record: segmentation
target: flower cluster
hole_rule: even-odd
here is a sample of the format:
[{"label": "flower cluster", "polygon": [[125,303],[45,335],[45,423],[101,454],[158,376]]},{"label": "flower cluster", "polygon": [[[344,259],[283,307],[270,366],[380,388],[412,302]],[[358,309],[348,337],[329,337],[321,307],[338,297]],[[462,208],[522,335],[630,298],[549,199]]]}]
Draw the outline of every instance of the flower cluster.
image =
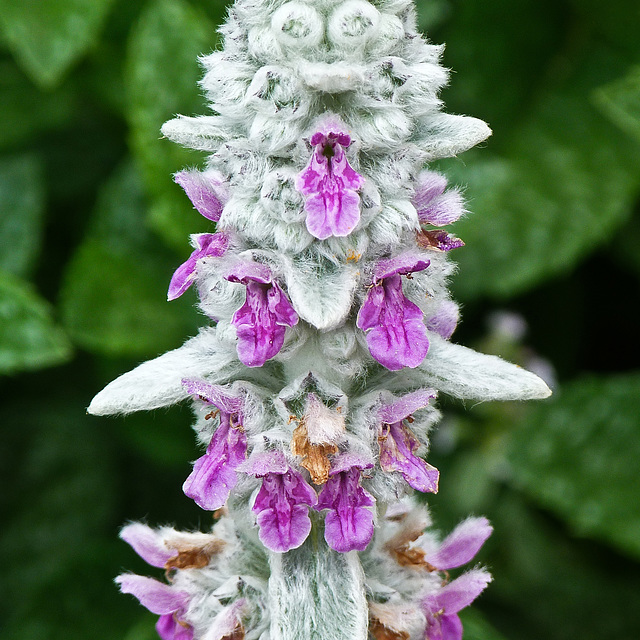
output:
[{"label": "flower cluster", "polygon": [[142,364],[111,383],[93,399],[88,411],[100,415],[164,407],[182,401],[191,402],[196,418],[194,428],[204,450],[183,485],[185,495],[218,518],[212,532],[189,534],[137,524],[126,526],[121,535],[151,566],[165,569],[167,582],[128,574],[118,577],[119,586],[160,617],[157,628],[162,640],[297,640],[311,636],[331,640],[459,640],[462,631],[457,612],[476,598],[491,579],[486,571],[477,568],[451,580],[447,572],[471,561],[492,530],[484,518],[468,519],[439,545],[431,532],[425,509],[408,504],[412,492],[436,493],[440,472],[426,461],[430,431],[440,417],[435,403],[438,393],[474,400],[519,400],[545,397],[550,391],[537,376],[500,359],[451,343],[460,313],[446,286],[454,268],[448,255],[465,244],[445,228],[465,214],[461,195],[442,175],[424,167],[435,159],[457,155],[486,138],[491,132],[479,119],[443,113],[438,93],[449,77],[439,63],[442,49],[418,35],[411,0],[319,0],[315,5],[293,1],[236,0],[222,29],[224,48],[201,59],[206,71],[201,84],[211,103],[212,116],[174,118],[161,129],[168,139],[207,153],[206,169],[181,171],[174,177],[199,214],[216,226],[210,232],[191,235],[192,254],[172,275],[167,298],[175,301],[193,285],[208,325],[181,347]]}]

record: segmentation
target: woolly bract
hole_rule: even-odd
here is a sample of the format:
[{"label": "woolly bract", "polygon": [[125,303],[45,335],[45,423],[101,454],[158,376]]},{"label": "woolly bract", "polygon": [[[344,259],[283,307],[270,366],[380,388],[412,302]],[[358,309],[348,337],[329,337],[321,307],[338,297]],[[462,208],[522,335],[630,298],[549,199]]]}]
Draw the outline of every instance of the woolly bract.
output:
[{"label": "woolly bract", "polygon": [[211,233],[192,235],[193,253],[172,277],[167,297],[175,301],[193,284],[206,320],[199,334],[179,348],[144,363],[112,382],[92,400],[88,412],[99,415],[154,409],[189,400],[196,415],[195,429],[204,450],[184,484],[185,493],[204,509],[225,511],[211,533],[183,537],[169,529],[127,528],[122,536],[152,565],[166,569],[169,583],[128,575],[119,577],[119,585],[160,616],[157,629],[163,639],[359,640],[392,638],[457,640],[462,632],[457,612],[481,593],[491,576],[478,568],[449,581],[447,570],[470,561],[491,531],[486,519],[469,519],[438,547],[425,510],[401,500],[415,489],[433,493],[445,479],[426,460],[429,431],[441,416],[433,404],[438,392],[473,401],[542,399],[550,393],[543,380],[520,367],[450,342],[460,314],[446,287],[454,268],[448,254],[465,244],[445,228],[466,213],[460,192],[425,164],[465,151],[491,135],[486,123],[474,118],[443,113],[439,94],[449,75],[440,64],[441,48],[417,34],[414,8],[408,0],[320,0],[316,3],[237,0],[221,29],[223,48],[200,58],[205,71],[201,86],[210,103],[211,115],[177,117],[164,124],[162,134],[175,142],[207,153],[201,170],[189,169],[174,176],[197,212],[212,223]]}]

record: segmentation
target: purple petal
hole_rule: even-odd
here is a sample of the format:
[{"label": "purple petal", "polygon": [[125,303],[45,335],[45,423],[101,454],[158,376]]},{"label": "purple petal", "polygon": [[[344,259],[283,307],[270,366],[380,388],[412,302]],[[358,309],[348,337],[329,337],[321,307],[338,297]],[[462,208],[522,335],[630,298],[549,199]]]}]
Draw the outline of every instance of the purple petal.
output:
[{"label": "purple petal", "polygon": [[205,233],[203,234],[192,234],[191,239],[194,250],[186,262],[181,265],[174,273],[169,286],[168,295],[168,300],[171,301],[181,296],[191,285],[195,279],[197,262],[200,259],[207,257],[220,257],[226,252],[229,243],[229,239],[227,235],[223,233],[219,233],[211,234]]},{"label": "purple petal", "polygon": [[263,284],[256,281],[249,281],[246,285],[246,297],[245,304],[233,314],[231,323],[235,326],[238,339],[237,351],[240,361],[248,367],[259,367],[272,358],[280,351],[284,342],[286,327],[297,323],[298,317],[290,303],[282,291],[277,285]]},{"label": "purple petal", "polygon": [[308,513],[308,506],[312,506],[318,501],[315,493],[300,474],[289,468],[284,474],[276,473],[269,473],[264,476],[262,485],[255,499],[252,509],[257,515],[257,523],[260,528],[259,536],[264,545],[271,550],[277,552],[285,552],[302,544],[311,530],[311,523]]},{"label": "purple petal", "polygon": [[437,493],[439,476],[438,470],[413,453],[419,447],[419,443],[414,434],[399,422],[382,427],[382,434],[379,438],[380,452],[380,465],[383,470],[400,472],[411,487],[422,492],[428,492]]},{"label": "purple petal", "polygon": [[361,470],[372,468],[374,464],[373,460],[369,458],[349,452],[345,452],[335,456],[332,461],[331,469],[328,475],[332,476],[344,471],[348,471],[353,468]]},{"label": "purple petal", "polygon": [[271,271],[267,265],[256,262],[239,262],[231,268],[225,276],[227,280],[247,285],[251,282],[255,282],[263,284],[269,284],[272,280],[272,276]]},{"label": "purple petal", "polygon": [[210,172],[208,175],[197,171],[182,171],[175,174],[174,181],[182,187],[198,212],[206,218],[215,222],[219,221],[223,207],[220,195],[224,190],[222,176],[219,178]]},{"label": "purple petal", "polygon": [[373,534],[373,514],[366,507],[375,505],[373,497],[360,486],[360,469],[354,466],[350,469],[332,475],[324,486],[318,498],[317,510],[330,509],[325,518],[325,539],[330,547],[339,552],[345,552],[353,550],[363,550],[369,543]]},{"label": "purple petal", "polygon": [[193,629],[189,626],[185,626],[176,620],[175,616],[172,614],[163,614],[158,620],[155,627],[158,634],[162,640],[193,640]]},{"label": "purple petal", "polygon": [[381,407],[379,412],[379,416],[382,422],[386,424],[392,424],[403,420],[408,417],[416,411],[429,405],[430,401],[436,397],[437,393],[434,389],[420,389],[400,397],[390,404],[386,404]]},{"label": "purple petal", "polygon": [[452,190],[445,192],[448,180],[439,174],[425,170],[418,178],[418,183],[414,197],[412,201],[417,211],[420,222],[439,226],[448,225],[461,217],[464,211],[464,205],[462,197],[459,192]]},{"label": "purple petal", "polygon": [[437,603],[440,609],[444,609],[447,614],[453,614],[470,605],[480,594],[486,587],[492,579],[490,574],[483,570],[472,570],[462,575],[446,585],[441,589],[437,595]]},{"label": "purple petal", "polygon": [[459,309],[457,304],[452,301],[443,301],[435,314],[426,320],[426,326],[428,330],[437,333],[447,341],[455,331],[459,318]]},{"label": "purple petal", "polygon": [[296,178],[296,187],[305,198],[305,208],[307,215],[306,225],[310,233],[318,239],[325,239],[331,236],[343,237],[348,235],[358,224],[360,217],[360,198],[356,191],[364,185],[364,178],[349,165],[344,150],[351,142],[350,136],[341,132],[327,131],[326,125],[321,131],[315,133],[310,140],[314,150],[307,166]]},{"label": "purple petal", "polygon": [[423,254],[415,252],[406,252],[395,257],[379,261],[376,265],[374,273],[374,285],[384,279],[389,278],[397,274],[404,275],[421,271],[425,269],[429,266],[430,262]]},{"label": "purple petal", "polygon": [[441,628],[442,640],[462,640],[463,634],[463,626],[459,617],[455,613],[450,615],[443,615],[440,622]]},{"label": "purple petal", "polygon": [[195,270],[198,257],[194,251],[189,258],[183,264],[178,267],[172,276],[168,290],[167,299],[169,301],[175,300],[186,292],[193,283],[195,276]]},{"label": "purple petal", "polygon": [[308,514],[308,508],[300,505],[288,505],[288,507],[270,508],[260,511],[257,516],[257,523],[259,527],[259,537],[264,546],[277,553],[282,553],[301,546],[306,539],[311,530],[311,521]]},{"label": "purple petal", "polygon": [[243,399],[239,396],[230,394],[225,386],[208,383],[204,381],[189,379],[182,379],[182,385],[189,394],[196,396],[215,406],[221,411],[229,414],[240,413],[243,407]]},{"label": "purple petal", "polygon": [[441,544],[436,552],[426,555],[425,560],[439,570],[446,570],[456,568],[471,561],[490,535],[493,529],[485,517],[470,518],[459,524]]},{"label": "purple petal", "polygon": [[163,538],[154,530],[142,523],[133,523],[124,527],[120,533],[120,538],[129,544],[139,556],[149,564],[154,567],[163,568],[168,560],[174,556],[175,552],[168,550],[164,543]]},{"label": "purple petal", "polygon": [[134,595],[145,608],[158,615],[169,614],[183,609],[187,607],[189,597],[187,593],[176,590],[170,586],[150,578],[133,574],[122,574],[116,578],[116,583],[118,583],[122,592]]},{"label": "purple petal", "polygon": [[337,552],[345,553],[354,550],[363,551],[368,545],[373,535],[373,515],[371,511],[365,508],[347,507],[339,511],[333,510],[328,512],[325,518],[325,539],[328,545]]},{"label": "purple petal", "polygon": [[405,367],[415,368],[422,363],[428,351],[429,345],[426,329],[422,320],[423,315],[421,309],[405,297],[402,290],[401,276],[396,274],[383,279],[381,283],[373,286],[368,292],[365,301],[358,314],[356,325],[361,329],[367,332],[366,339],[372,357],[389,370],[395,371]]},{"label": "purple petal", "polygon": [[242,597],[221,611],[215,618],[207,633],[207,640],[223,640],[233,638],[234,631],[241,625],[241,617],[242,611],[248,602]]},{"label": "purple petal", "polygon": [[465,246],[465,243],[459,238],[442,229],[428,230],[422,230],[417,236],[417,242],[419,246],[425,249],[446,252]]}]

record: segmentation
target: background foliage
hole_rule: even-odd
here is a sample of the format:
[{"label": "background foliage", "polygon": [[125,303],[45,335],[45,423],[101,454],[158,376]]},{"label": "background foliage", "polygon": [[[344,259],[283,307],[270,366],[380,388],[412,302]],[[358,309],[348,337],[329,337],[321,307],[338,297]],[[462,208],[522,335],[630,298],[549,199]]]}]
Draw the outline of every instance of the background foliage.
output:
[{"label": "background foliage", "polygon": [[[476,115],[491,123],[495,135],[481,148],[439,165],[455,182],[465,186],[472,213],[455,228],[468,245],[455,254],[461,268],[453,286],[464,307],[464,320],[455,339],[533,367],[556,370],[556,395],[544,403],[463,406],[444,401],[447,418],[434,437],[431,461],[443,471],[441,493],[429,500],[436,524],[445,531],[469,512],[489,515],[496,528],[482,559],[493,570],[496,580],[466,619],[466,639],[631,640],[640,637],[640,473],[640,387],[638,317],[633,311],[640,280],[640,4],[632,0],[566,0],[421,0],[421,23],[434,42],[446,42],[445,64],[456,71],[444,96],[449,111]],[[164,300],[171,273],[189,253],[186,234],[205,230],[170,174],[202,158],[159,138],[159,125],[176,113],[206,113],[196,85],[200,73],[195,56],[218,46],[215,28],[226,10],[219,0],[0,0],[0,449],[3,569],[0,584],[0,635],[7,640],[153,639],[153,622],[133,600],[118,595],[111,579],[124,568],[144,572],[142,564],[115,535],[127,518],[205,527],[208,520],[179,489],[197,454],[186,407],[123,419],[94,419],[83,411],[95,392],[140,361],[177,346],[202,322],[193,308],[194,295],[168,305]],[[520,314],[500,321],[492,313],[498,309]]]}]

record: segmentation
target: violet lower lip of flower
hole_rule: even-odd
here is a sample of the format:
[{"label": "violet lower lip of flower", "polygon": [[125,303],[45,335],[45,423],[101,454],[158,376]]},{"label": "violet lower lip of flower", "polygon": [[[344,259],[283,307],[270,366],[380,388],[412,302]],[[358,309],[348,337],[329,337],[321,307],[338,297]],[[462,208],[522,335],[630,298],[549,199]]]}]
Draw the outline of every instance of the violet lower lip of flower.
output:
[{"label": "violet lower lip of flower", "polygon": [[471,561],[491,534],[493,530],[488,520],[482,516],[477,518],[469,518],[458,525],[445,539],[434,552],[425,554],[425,561],[438,570],[447,570],[457,568]]},{"label": "violet lower lip of flower", "polygon": [[152,566],[160,568],[164,568],[167,562],[175,555],[175,551],[170,550],[165,546],[163,541],[156,531],[142,523],[132,523],[122,529],[120,535],[121,539],[128,543],[143,560]]},{"label": "violet lower lip of flower", "polygon": [[244,305],[234,313],[231,323],[235,326],[238,339],[237,353],[240,361],[248,367],[259,367],[279,353],[284,343],[286,328],[297,324],[298,316],[286,295],[278,284],[273,281],[271,273],[267,266],[259,263],[250,262],[237,264],[225,277],[228,281],[243,283],[246,287],[246,299]]},{"label": "violet lower lip of flower", "polygon": [[426,406],[436,394],[431,390],[421,390],[410,394],[390,405],[383,406],[380,412],[381,422],[379,429],[378,441],[380,449],[380,465],[384,471],[401,473],[408,484],[418,491],[425,492],[438,493],[439,471],[414,453],[421,445],[413,432],[403,422],[415,411]]},{"label": "violet lower lip of flower", "polygon": [[316,510],[328,509],[325,519],[325,540],[332,549],[342,553],[354,550],[363,551],[368,545],[373,535],[373,513],[367,508],[375,505],[375,499],[360,485],[361,473],[363,469],[372,467],[373,463],[350,454],[341,454],[334,459],[329,478],[319,495]]},{"label": "violet lower lip of flower", "polygon": [[191,239],[194,250],[186,262],[181,265],[174,273],[169,286],[167,299],[171,301],[179,297],[187,291],[194,281],[196,272],[196,267],[198,260],[208,257],[218,257],[223,255],[226,251],[228,247],[229,239],[227,235],[223,233],[204,233],[200,234],[192,234]]},{"label": "violet lower lip of flower", "polygon": [[198,381],[184,380],[183,385],[188,392],[199,397],[219,410],[220,423],[212,437],[205,454],[194,463],[193,471],[183,484],[184,494],[191,498],[203,509],[213,511],[223,506],[237,482],[237,467],[246,459],[247,439],[241,424],[242,399],[230,396],[223,387]]},{"label": "violet lower lip of flower", "polygon": [[117,577],[115,582],[119,584],[121,592],[134,595],[145,608],[160,616],[155,629],[163,640],[191,640],[193,636],[193,631],[183,618],[189,602],[188,594],[151,578],[132,574],[124,574]]},{"label": "violet lower lip of flower", "polygon": [[307,212],[306,226],[310,233],[318,239],[325,239],[334,236],[342,237],[350,234],[360,221],[360,197],[356,191],[364,185],[364,178],[348,164],[345,149],[352,143],[349,135],[338,130],[325,130],[329,127],[324,127],[325,131],[317,131],[309,141],[314,148],[308,165],[296,178],[296,187],[305,198],[305,208]]},{"label": "violet lower lip of flower", "polygon": [[196,209],[202,216],[214,222],[219,221],[222,212],[223,204],[221,199],[219,193],[214,192],[213,187],[217,187],[217,191],[219,192],[223,190],[222,176],[214,176],[218,179],[207,179],[207,175],[197,171],[182,171],[175,174],[174,181],[182,187]]},{"label": "violet lower lip of flower", "polygon": [[421,309],[417,305],[406,298],[403,293],[401,276],[424,270],[429,266],[429,261],[416,254],[409,253],[379,262],[376,266],[372,284],[357,317],[357,327],[365,331],[367,343],[372,357],[389,370],[394,371],[407,367],[414,368],[420,365],[428,353],[429,343]]},{"label": "violet lower lip of flower", "polygon": [[462,640],[462,624],[458,616],[458,612],[472,603],[480,594],[492,579],[489,573],[482,570],[473,570],[464,574],[442,587],[434,594],[427,596],[423,601],[423,610],[427,619],[426,637],[430,640]]},{"label": "violet lower lip of flower", "polygon": [[265,546],[272,551],[282,553],[301,546],[311,530],[311,521],[308,514],[308,508],[317,504],[317,496],[314,490],[304,479],[301,474],[289,466],[281,451],[255,455],[243,466],[243,470],[262,478],[262,485],[256,496],[252,509],[256,516],[260,539]]}]

